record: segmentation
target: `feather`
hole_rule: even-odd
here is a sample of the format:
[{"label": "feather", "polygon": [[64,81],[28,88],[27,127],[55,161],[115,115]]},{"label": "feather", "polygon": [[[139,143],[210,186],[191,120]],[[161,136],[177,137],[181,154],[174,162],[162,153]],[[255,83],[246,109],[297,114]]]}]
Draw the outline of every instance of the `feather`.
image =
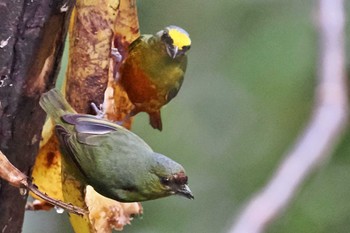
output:
[{"label": "feather", "polygon": [[61,149],[64,150],[65,154],[67,154],[71,159],[74,163],[74,164],[83,176],[87,179],[87,176],[85,172],[81,166],[80,165],[79,161],[77,160],[76,153],[72,145],[71,144],[70,140],[69,140],[71,136],[67,130],[61,125],[56,125],[55,127],[55,131],[59,141]]}]

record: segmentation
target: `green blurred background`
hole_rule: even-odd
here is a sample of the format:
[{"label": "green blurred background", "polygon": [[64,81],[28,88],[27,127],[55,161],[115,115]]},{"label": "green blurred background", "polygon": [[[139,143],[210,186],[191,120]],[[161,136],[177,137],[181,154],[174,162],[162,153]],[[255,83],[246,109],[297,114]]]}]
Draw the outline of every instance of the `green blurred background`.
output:
[{"label": "green blurred background", "polygon": [[[133,129],[157,151],[169,156],[184,165],[189,176],[189,183],[196,199],[192,201],[179,197],[172,197],[143,203],[144,215],[142,219],[135,219],[130,226],[126,226],[124,232],[129,233],[207,233],[226,232],[230,226],[233,218],[252,194],[261,188],[272,174],[284,154],[293,144],[296,137],[307,122],[313,101],[317,58],[317,33],[315,29],[314,1],[308,0],[255,0],[207,1],[201,0],[162,0],[139,1],[138,2],[141,33],[155,33],[167,25],[175,24],[184,28],[190,33],[193,45],[189,54],[189,66],[181,93],[162,111],[164,128],[162,133],[150,128],[146,114],[138,114]],[[308,179],[307,183],[298,194],[297,199],[281,218],[268,229],[268,232],[306,232],[350,232],[350,135],[346,135],[331,160]],[[72,232],[67,219],[67,214],[58,215],[53,211],[48,214],[44,212],[27,212],[23,232],[29,233],[52,232]],[[349,2],[346,10],[350,12]]]}]

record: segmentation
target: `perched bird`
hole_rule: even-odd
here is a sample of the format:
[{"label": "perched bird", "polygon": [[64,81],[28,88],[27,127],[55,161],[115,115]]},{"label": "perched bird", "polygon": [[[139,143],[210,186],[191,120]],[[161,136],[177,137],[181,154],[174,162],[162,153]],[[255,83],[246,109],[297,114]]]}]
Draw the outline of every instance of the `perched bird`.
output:
[{"label": "perched bird", "polygon": [[66,161],[71,161],[75,171],[80,174],[81,179],[87,184],[91,185],[96,191],[105,196],[123,202],[133,202],[150,200],[177,194],[193,200],[193,196],[187,184],[187,177],[183,168],[180,164],[161,154],[154,152],[140,137],[128,130],[116,124],[92,115],[82,114],[77,114],[67,102],[59,91],[54,89],[43,94],[40,100],[40,105],[55,122],[55,131],[58,138],[62,153]]},{"label": "perched bird", "polygon": [[142,35],[129,46],[127,54],[122,63],[119,73],[120,82],[127,93],[130,100],[135,106],[130,115],[133,116],[140,112],[148,112],[150,119],[150,123],[152,127],[157,129],[162,130],[162,124],[160,111],[161,107],[168,103],[172,99],[176,96],[182,84],[187,65],[187,57],[186,52],[190,49],[191,41],[187,32],[182,28],[175,26],[169,26],[154,35]]}]

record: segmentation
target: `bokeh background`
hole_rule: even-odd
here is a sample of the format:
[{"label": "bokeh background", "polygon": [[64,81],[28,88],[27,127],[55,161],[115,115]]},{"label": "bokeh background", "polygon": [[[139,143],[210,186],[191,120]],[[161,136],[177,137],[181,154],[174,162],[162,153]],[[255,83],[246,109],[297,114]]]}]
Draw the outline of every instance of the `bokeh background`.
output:
[{"label": "bokeh background", "polygon": [[[193,45],[189,54],[189,65],[184,84],[178,96],[162,111],[164,127],[163,132],[156,131],[149,126],[146,114],[139,114],[136,119],[133,130],[152,146],[154,150],[165,154],[184,165],[189,176],[189,183],[196,199],[192,201],[179,197],[172,197],[143,203],[144,215],[142,219],[135,219],[130,226],[126,226],[124,232],[129,233],[213,233],[226,232],[235,216],[251,195],[264,185],[285,153],[293,144],[296,137],[308,120],[313,102],[318,51],[314,6],[317,1],[305,0],[233,0],[229,1],[193,0],[162,0],[138,0],[141,33],[155,33],[167,25],[175,24],[184,28],[190,33]],[[311,176],[298,194],[296,201],[285,212],[268,230],[268,232],[300,233],[325,232],[350,232],[350,133],[344,137],[331,160],[321,166],[317,172]],[[66,213],[60,215],[52,212],[27,212],[24,227],[24,233],[57,232],[72,232]],[[350,6],[347,2],[347,12],[350,13]],[[350,28],[347,24],[347,35]]]}]

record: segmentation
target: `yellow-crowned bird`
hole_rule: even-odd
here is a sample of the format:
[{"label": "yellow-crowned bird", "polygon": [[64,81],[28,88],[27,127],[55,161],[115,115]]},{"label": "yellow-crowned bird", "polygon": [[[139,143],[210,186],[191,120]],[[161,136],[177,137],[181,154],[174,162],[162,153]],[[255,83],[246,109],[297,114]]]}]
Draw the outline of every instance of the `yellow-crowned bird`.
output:
[{"label": "yellow-crowned bird", "polygon": [[135,115],[140,112],[148,112],[150,119],[150,123],[152,127],[157,129],[162,130],[162,125],[160,109],[172,99],[176,96],[183,82],[187,64],[187,52],[190,48],[191,42],[189,35],[185,30],[177,26],[169,26],[154,35],[142,35],[129,46],[128,52],[119,70],[121,84],[127,93],[129,98],[134,105],[134,108],[130,115],[131,116]]}]

